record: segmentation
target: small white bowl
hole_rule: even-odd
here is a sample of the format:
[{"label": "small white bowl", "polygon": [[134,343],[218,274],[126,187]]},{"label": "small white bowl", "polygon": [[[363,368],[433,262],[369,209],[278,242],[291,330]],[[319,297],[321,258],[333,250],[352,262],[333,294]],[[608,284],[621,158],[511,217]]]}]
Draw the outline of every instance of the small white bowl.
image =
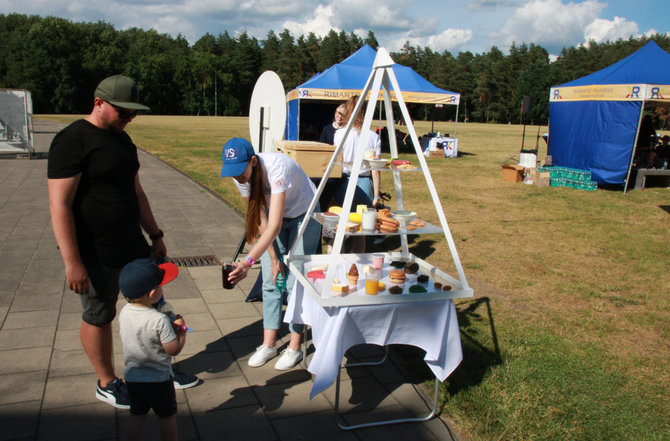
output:
[{"label": "small white bowl", "polygon": [[410,211],[397,210],[395,211],[391,211],[391,215],[394,216],[392,217],[402,224],[406,224],[415,218],[416,218],[417,214],[416,212]]},{"label": "small white bowl", "polygon": [[368,168],[376,170],[378,169],[382,169],[387,165],[389,161],[386,159],[363,159],[364,163]]},{"label": "small white bowl", "polygon": [[339,214],[335,213],[330,213],[326,214],[325,212],[320,214],[322,215],[321,216],[325,225],[331,227],[336,227],[338,223],[340,218]]}]

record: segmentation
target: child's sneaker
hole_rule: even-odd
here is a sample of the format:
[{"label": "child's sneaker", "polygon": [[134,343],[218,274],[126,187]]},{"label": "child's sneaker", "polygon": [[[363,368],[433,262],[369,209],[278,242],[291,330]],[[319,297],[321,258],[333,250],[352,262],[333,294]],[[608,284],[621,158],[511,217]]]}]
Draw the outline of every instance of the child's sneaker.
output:
[{"label": "child's sneaker", "polygon": [[256,351],[249,359],[247,364],[251,367],[259,367],[265,364],[269,360],[277,355],[277,351],[276,347],[272,348],[265,345],[260,345],[262,346],[257,347]]},{"label": "child's sneaker", "polygon": [[286,348],[282,353],[282,355],[275,365],[275,369],[282,371],[292,369],[302,358],[303,354],[301,350],[293,350],[290,348]]},{"label": "child's sneaker", "polygon": [[176,366],[177,365],[172,365],[172,379],[176,390],[186,389],[194,386],[199,383],[199,379],[197,376],[181,372]]},{"label": "child's sneaker", "polygon": [[100,386],[100,381],[97,382],[96,397],[100,400],[120,409],[130,409],[130,403],[126,384],[120,378],[116,378],[108,383],[104,388]]}]

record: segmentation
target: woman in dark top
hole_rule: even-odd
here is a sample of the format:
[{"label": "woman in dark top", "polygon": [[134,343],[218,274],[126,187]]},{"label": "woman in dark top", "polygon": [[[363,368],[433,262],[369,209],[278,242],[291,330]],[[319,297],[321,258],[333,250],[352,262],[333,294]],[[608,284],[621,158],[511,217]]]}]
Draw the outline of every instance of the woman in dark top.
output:
[{"label": "woman in dark top", "polygon": [[334,137],[335,131],[343,126],[345,108],[345,104],[341,104],[341,105],[337,107],[333,123],[327,125],[323,127],[319,140],[319,142],[327,143],[332,145],[334,141]]}]

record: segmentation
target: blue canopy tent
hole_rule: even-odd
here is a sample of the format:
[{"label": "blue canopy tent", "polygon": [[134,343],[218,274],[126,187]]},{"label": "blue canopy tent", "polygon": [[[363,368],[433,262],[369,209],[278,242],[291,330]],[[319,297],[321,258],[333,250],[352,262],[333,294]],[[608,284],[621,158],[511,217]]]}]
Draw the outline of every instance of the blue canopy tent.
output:
[{"label": "blue canopy tent", "polygon": [[576,80],[551,88],[550,97],[550,116],[548,150],[547,154],[552,156],[553,164],[591,171],[592,179],[602,184],[628,184],[636,143],[645,103],[651,101],[670,102],[670,94],[666,91],[670,83],[670,55],[657,45],[653,40],[642,48],[611,66]]},{"label": "blue canopy tent", "polygon": [[[346,101],[352,95],[360,94],[370,74],[377,52],[367,44],[341,62],[314,76],[287,94],[287,103],[288,109],[285,136],[287,140],[299,140],[301,103],[312,102],[328,102],[333,103]],[[412,103],[439,104],[457,105],[456,115],[458,115],[458,107],[460,100],[460,94],[438,88],[426,80],[409,67],[393,64],[393,70],[403,95],[404,101]],[[332,119],[332,112],[328,117]]]}]

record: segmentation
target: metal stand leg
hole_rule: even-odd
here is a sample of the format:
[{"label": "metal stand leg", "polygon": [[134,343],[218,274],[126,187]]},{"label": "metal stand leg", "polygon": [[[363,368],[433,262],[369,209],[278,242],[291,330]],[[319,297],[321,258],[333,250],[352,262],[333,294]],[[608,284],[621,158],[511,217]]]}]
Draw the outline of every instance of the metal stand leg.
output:
[{"label": "metal stand leg", "polygon": [[[341,372],[340,370],[337,377],[335,403],[335,417],[337,426],[344,430],[353,430],[361,428],[409,422],[425,422],[437,415],[438,409],[437,405],[439,388],[440,381],[435,377],[435,384],[433,398],[432,408],[427,416],[419,417],[403,418],[378,421],[358,424],[356,425],[347,425],[342,421],[339,409],[340,392]],[[375,365],[381,364],[387,357],[388,353],[388,348],[385,347],[385,355],[381,362],[362,362],[343,365],[342,367],[352,366]]]}]

